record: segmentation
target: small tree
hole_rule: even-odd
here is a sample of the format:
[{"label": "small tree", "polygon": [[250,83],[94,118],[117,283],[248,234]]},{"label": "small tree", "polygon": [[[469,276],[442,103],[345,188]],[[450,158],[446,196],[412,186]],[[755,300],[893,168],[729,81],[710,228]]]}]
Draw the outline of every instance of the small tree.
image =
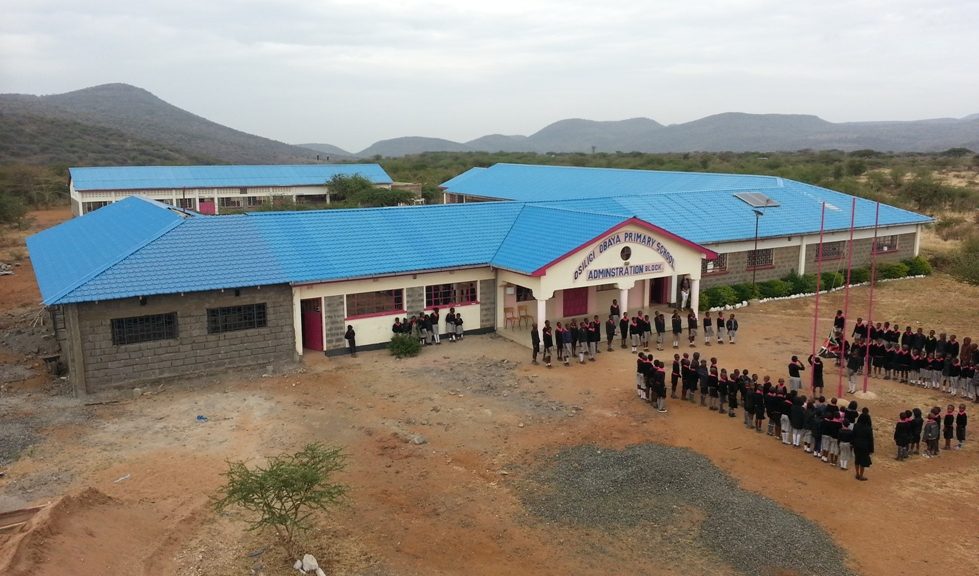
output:
[{"label": "small tree", "polygon": [[295,454],[284,454],[270,458],[265,467],[248,468],[244,462],[229,462],[229,470],[224,474],[228,482],[219,489],[219,496],[214,502],[215,509],[219,512],[233,506],[244,508],[255,515],[255,519],[250,521],[250,531],[270,527],[276,531],[280,545],[291,555],[296,555],[295,538],[312,527],[312,515],[318,510],[325,510],[339,503],[347,491],[347,486],[331,482],[331,475],[345,467],[345,456],[340,448],[328,448],[319,443],[311,443]]}]

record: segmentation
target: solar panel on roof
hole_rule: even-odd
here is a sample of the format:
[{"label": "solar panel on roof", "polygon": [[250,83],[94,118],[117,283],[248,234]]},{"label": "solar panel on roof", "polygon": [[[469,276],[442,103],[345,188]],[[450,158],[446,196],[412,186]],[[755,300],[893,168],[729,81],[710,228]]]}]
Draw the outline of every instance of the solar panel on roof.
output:
[{"label": "solar panel on roof", "polygon": [[736,197],[753,207],[775,207],[780,206],[778,202],[759,192],[740,192],[733,195]]}]

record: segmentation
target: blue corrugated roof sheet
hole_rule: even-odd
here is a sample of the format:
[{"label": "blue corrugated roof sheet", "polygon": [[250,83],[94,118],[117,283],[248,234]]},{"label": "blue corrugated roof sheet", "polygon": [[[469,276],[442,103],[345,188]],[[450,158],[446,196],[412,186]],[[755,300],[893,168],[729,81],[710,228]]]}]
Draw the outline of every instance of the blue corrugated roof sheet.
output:
[{"label": "blue corrugated roof sheet", "polygon": [[27,238],[27,245],[44,304],[51,304],[59,301],[66,294],[122,260],[157,237],[179,225],[184,219],[184,215],[157,202],[139,197],[133,197],[123,202],[113,203],[82,218],[73,219]]},{"label": "blue corrugated roof sheet", "polygon": [[288,186],[323,185],[335,175],[361,175],[375,184],[391,184],[392,178],[377,164],[310,164],[306,165],[235,165],[82,167],[69,169],[72,182],[76,190],[135,190],[201,188],[273,187]]},{"label": "blue corrugated roof sheet", "polygon": [[761,190],[780,186],[783,179],[771,176],[678,172],[559,166],[508,164],[496,164],[488,168],[474,168],[442,184],[445,192],[526,202],[550,201],[712,190]]},{"label": "blue corrugated roof sheet", "polygon": [[[733,196],[742,189],[762,190],[781,206],[763,209],[759,230],[761,238],[817,233],[822,202],[827,202],[826,231],[849,229],[851,196],[818,187],[773,177],[665,173],[658,184],[647,172],[640,176],[625,174],[631,171],[533,166],[534,178],[547,197],[558,197],[560,189],[570,189],[569,198],[534,202],[496,202],[370,209],[256,213],[245,216],[187,216],[169,207],[138,197],[131,197],[31,237],[28,244],[45,305],[248,286],[327,281],[489,264],[529,274],[634,216],[699,245],[746,240],[754,236],[755,217],[750,206]],[[929,217],[881,204],[881,226],[929,222]],[[470,171],[452,181],[465,183],[469,190],[484,189],[483,177],[500,184],[492,168]],[[873,227],[875,203],[857,199],[856,227]],[[509,176],[522,170],[504,169]]]}]

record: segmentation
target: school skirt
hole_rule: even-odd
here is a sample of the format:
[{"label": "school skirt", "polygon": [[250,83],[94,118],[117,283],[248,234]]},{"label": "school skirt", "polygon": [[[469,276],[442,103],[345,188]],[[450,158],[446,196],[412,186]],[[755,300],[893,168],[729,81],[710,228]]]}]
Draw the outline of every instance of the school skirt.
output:
[{"label": "school skirt", "polygon": [[869,451],[862,449],[854,447],[853,451],[854,453],[854,461],[855,465],[863,467],[870,467],[872,464],[872,460]]}]

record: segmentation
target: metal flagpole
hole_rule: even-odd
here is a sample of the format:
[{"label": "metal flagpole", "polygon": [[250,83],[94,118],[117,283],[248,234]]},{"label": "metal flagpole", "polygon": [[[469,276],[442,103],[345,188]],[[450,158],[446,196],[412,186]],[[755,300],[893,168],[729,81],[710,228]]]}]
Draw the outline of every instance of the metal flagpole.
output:
[{"label": "metal flagpole", "polygon": [[866,393],[868,389],[869,374],[871,369],[870,364],[870,332],[873,326],[873,312],[874,292],[876,281],[876,245],[878,234],[880,201],[876,203],[874,234],[871,255],[870,286],[869,289],[869,305],[867,331],[867,338],[865,360],[863,386],[863,392]]},{"label": "metal flagpole", "polygon": [[[812,352],[814,358],[816,354],[817,331],[819,312],[820,289],[822,269],[823,241],[826,203],[822,202],[821,220],[818,249],[817,250],[817,266],[816,283],[815,306],[813,321]],[[815,370],[813,370],[812,378],[813,390],[815,382]]]},{"label": "metal flagpole", "polygon": [[[847,274],[845,287],[844,308],[844,319],[848,318],[848,309],[852,264],[853,240],[855,221],[856,197],[853,197],[851,207],[851,220],[847,259]],[[841,359],[838,383],[838,388],[837,397],[843,397],[843,374],[847,359],[843,353],[845,346],[846,338],[845,334],[846,330],[846,326],[844,323],[844,330],[841,336]]]}]

